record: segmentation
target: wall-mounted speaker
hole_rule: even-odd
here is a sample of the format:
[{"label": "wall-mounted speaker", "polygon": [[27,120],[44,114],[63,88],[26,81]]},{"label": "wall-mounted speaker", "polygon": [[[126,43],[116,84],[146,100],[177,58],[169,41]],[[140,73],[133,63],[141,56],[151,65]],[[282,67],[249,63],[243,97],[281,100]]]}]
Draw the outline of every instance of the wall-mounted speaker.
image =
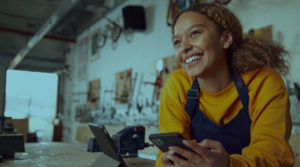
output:
[{"label": "wall-mounted speaker", "polygon": [[142,31],[146,29],[145,17],[145,13],[144,8],[143,6],[127,6],[122,9],[124,24],[124,28],[125,30],[134,31]]}]

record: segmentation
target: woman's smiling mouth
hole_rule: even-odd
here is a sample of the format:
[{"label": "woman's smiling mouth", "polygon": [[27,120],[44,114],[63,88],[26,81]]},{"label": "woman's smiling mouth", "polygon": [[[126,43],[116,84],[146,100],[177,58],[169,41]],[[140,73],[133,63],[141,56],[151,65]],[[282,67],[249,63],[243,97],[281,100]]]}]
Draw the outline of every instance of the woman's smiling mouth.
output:
[{"label": "woman's smiling mouth", "polygon": [[184,62],[187,64],[191,63],[202,58],[203,54],[194,54],[194,55],[187,58]]}]

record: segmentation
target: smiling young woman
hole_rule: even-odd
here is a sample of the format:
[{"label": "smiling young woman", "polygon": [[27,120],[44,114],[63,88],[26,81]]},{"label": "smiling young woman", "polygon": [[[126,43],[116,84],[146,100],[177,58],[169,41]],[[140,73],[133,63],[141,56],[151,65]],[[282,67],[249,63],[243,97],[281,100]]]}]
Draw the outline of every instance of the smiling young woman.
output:
[{"label": "smiling young woman", "polygon": [[[187,140],[186,145],[195,151],[194,153],[175,146],[165,153],[160,152],[157,159],[156,166],[186,166],[190,167],[197,166],[213,167],[244,166],[293,166],[294,160],[294,155],[288,143],[291,131],[291,120],[289,111],[290,105],[287,91],[279,73],[286,74],[288,70],[284,57],[287,53],[283,48],[271,42],[267,42],[252,38],[243,40],[241,24],[235,15],[224,7],[214,4],[194,4],[180,13],[174,21],[172,28],[173,44],[176,51],[178,60],[183,68],[173,72],[168,78],[164,85],[161,94],[159,125],[161,133],[172,132],[181,133]],[[174,152],[186,158],[182,159],[174,155]]]},{"label": "smiling young woman", "polygon": [[[206,90],[213,92],[217,92],[225,88],[231,81],[228,65],[226,61],[226,50],[232,42],[232,38],[231,34],[225,31],[219,34],[216,24],[205,16],[197,12],[190,11],[192,12],[186,12],[179,17],[176,25],[174,28],[174,46],[177,53],[178,59],[182,66],[189,75],[189,76],[198,78],[198,81],[202,87],[206,87]],[[214,88],[218,88],[215,90],[210,90]],[[215,83],[219,85],[213,84]]]}]

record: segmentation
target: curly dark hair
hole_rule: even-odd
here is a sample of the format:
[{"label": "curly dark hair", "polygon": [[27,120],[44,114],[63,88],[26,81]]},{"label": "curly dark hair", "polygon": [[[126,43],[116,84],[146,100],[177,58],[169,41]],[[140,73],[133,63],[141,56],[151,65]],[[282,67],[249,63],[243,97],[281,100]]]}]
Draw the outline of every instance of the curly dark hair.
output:
[{"label": "curly dark hair", "polygon": [[191,11],[197,12],[204,15],[216,23],[218,32],[219,31],[220,35],[224,30],[231,32],[233,36],[233,41],[232,45],[228,48],[227,53],[228,53],[227,58],[229,64],[232,70],[239,73],[243,73],[257,68],[264,67],[269,67],[274,69],[284,75],[288,74],[289,70],[288,63],[285,58],[289,53],[281,46],[273,41],[269,41],[265,40],[255,37],[243,37],[242,28],[241,24],[238,18],[228,9],[220,5],[212,3],[195,3],[189,7],[179,13],[175,18],[172,25],[172,34],[174,34],[174,27],[178,18],[184,13]]}]

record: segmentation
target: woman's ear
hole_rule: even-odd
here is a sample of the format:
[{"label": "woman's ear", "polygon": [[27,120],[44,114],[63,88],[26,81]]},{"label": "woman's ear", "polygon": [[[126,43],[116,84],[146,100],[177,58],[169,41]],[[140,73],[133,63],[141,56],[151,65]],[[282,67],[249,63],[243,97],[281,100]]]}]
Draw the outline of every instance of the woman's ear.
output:
[{"label": "woman's ear", "polygon": [[221,39],[222,45],[224,49],[227,49],[232,45],[233,41],[233,37],[231,32],[226,30],[224,31],[223,31],[221,35]]}]

